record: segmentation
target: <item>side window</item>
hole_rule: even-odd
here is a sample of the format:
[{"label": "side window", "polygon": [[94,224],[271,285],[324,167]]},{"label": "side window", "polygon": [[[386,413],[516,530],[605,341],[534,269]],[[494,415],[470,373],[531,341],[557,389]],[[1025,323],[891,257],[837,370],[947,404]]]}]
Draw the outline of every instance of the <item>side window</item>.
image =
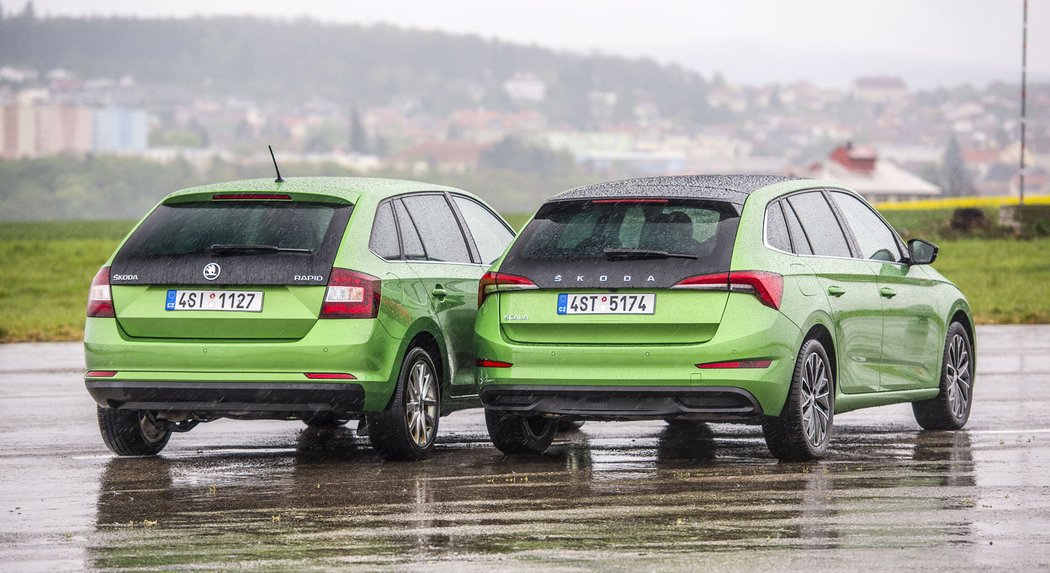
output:
[{"label": "side window", "polygon": [[785,201],[781,201],[782,210],[784,214],[787,224],[791,241],[793,246],[793,251],[797,254],[812,255],[813,251],[807,238],[800,222],[794,210],[789,203]]},{"label": "side window", "polygon": [[847,258],[852,256],[846,238],[829,204],[821,192],[808,192],[791,196],[788,201],[794,208],[815,255],[843,257]]},{"label": "side window", "polygon": [[401,257],[399,241],[395,224],[391,203],[388,201],[383,203],[378,207],[373,224],[369,247],[375,254],[386,260],[395,260]]},{"label": "side window", "polygon": [[401,238],[404,251],[404,255],[407,260],[427,260],[427,255],[415,225],[401,200],[396,200],[393,202],[398,223],[401,233]]},{"label": "side window", "polygon": [[831,197],[841,212],[846,222],[852,231],[861,252],[861,258],[872,259],[881,261],[900,262],[902,258],[894,233],[870,208],[856,198],[848,194],[839,192],[831,192]]},{"label": "side window", "polygon": [[493,262],[499,257],[514,238],[514,234],[492,213],[482,205],[466,197],[453,196],[456,203],[475,242],[483,263],[487,265]]},{"label": "side window", "polygon": [[782,209],[779,201],[775,201],[768,205],[766,214],[765,231],[767,244],[772,247],[781,251],[790,252],[792,251],[786,223]]},{"label": "side window", "polygon": [[407,196],[402,199],[418,231],[426,252],[427,260],[445,262],[459,262],[468,263],[472,262],[468,250],[466,240],[452,211],[444,196],[435,194]]}]

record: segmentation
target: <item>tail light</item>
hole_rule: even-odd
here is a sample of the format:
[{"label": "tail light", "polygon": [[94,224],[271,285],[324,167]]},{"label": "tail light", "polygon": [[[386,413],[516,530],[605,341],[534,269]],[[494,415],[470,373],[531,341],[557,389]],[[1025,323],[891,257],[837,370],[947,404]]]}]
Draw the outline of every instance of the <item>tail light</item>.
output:
[{"label": "tail light", "polygon": [[87,305],[87,316],[99,318],[111,318],[115,317],[115,313],[111,295],[110,278],[110,267],[103,267],[98,272],[93,279],[90,287]]},{"label": "tail light", "polygon": [[381,280],[376,277],[367,274],[340,268],[334,268],[330,276],[319,316],[323,319],[336,318],[377,318],[381,297]]},{"label": "tail light", "polygon": [[501,368],[508,368],[512,366],[512,363],[501,361],[486,359],[476,359],[476,367]]},{"label": "tail light", "polygon": [[356,379],[356,377],[348,373],[304,373],[304,375],[307,379],[320,380],[333,380],[352,379]]},{"label": "tail light", "polygon": [[484,274],[479,283],[478,298],[478,306],[480,308],[486,297],[493,293],[506,291],[536,289],[538,288],[532,280],[525,277],[511,274],[495,272],[488,272]]},{"label": "tail light", "polygon": [[762,304],[774,309],[779,309],[782,300],[783,290],[783,278],[780,274],[763,271],[735,271],[731,272],[696,276],[684,279],[671,288],[705,290],[728,290],[732,292],[741,292],[754,294]]}]

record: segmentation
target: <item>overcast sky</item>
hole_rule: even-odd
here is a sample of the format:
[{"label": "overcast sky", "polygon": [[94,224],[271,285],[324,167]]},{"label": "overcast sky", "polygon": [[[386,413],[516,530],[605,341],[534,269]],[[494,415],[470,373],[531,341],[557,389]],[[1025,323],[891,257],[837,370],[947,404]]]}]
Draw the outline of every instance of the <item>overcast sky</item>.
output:
[{"label": "overcast sky", "polygon": [[[325,0],[35,0],[38,15],[135,15],[139,16],[250,15],[273,17],[307,16],[330,22],[387,23],[399,26],[466,33],[577,51],[652,57],[665,62],[676,62],[708,74],[719,70],[730,82],[763,83],[807,79],[820,84],[842,86],[858,75],[898,75],[917,88],[966,83],[983,84],[991,80],[1019,81],[1021,45],[1021,0],[719,0],[715,1],[659,0],[620,2],[592,0],[371,0],[365,1]],[[1050,81],[1050,0],[1029,0],[1029,80]],[[0,0],[7,14],[21,10],[25,0]]]}]

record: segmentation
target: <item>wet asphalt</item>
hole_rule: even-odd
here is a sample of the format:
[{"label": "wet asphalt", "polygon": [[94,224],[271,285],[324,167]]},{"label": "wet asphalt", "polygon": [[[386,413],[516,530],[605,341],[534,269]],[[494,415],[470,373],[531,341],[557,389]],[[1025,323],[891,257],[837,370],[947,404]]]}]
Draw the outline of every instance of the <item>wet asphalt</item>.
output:
[{"label": "wet asphalt", "polygon": [[442,419],[437,451],[422,463],[382,463],[352,429],[316,432],[297,422],[220,420],[174,436],[161,457],[117,459],[109,454],[99,437],[92,402],[83,387],[79,343],[0,345],[0,571],[106,570],[328,570],[332,569],[478,571],[505,570],[912,570],[981,569],[1034,570],[1050,568],[1050,325],[980,327],[974,408],[966,431],[920,432],[907,404],[853,412],[836,418],[830,456],[819,463],[779,463],[769,455],[757,427],[710,424],[688,432],[673,432],[663,422],[588,423],[579,431],[563,433],[545,456],[504,456],[489,444],[480,411],[464,411]]}]

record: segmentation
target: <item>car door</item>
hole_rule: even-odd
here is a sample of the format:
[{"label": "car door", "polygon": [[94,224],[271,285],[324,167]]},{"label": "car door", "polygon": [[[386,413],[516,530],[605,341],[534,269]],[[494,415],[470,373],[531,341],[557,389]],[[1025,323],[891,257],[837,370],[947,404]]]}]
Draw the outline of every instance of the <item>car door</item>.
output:
[{"label": "car door", "polygon": [[868,263],[854,258],[849,241],[823,191],[808,191],[790,195],[783,204],[791,237],[799,236],[801,254],[807,255],[806,264],[814,273],[821,288],[825,292],[831,309],[837,358],[838,384],[842,392],[852,394],[878,391],[880,382],[877,364],[881,355],[882,337],[881,305],[876,275]]},{"label": "car door", "polygon": [[422,253],[415,253],[408,263],[418,276],[429,299],[430,310],[441,331],[448,354],[451,394],[457,396],[475,393],[473,346],[473,324],[477,309],[477,288],[484,269],[446,193],[435,192],[403,196],[395,204],[399,224],[417,233]]},{"label": "car door", "polygon": [[930,282],[921,268],[906,263],[901,242],[893,231],[875,211],[861,200],[850,194],[839,191],[831,191],[830,196],[844,220],[862,259],[866,260],[877,276],[882,308],[883,340],[879,367],[881,391],[910,389],[935,386],[940,355],[937,334],[939,330],[937,313],[930,294]]},{"label": "car door", "polygon": [[381,277],[383,282],[382,293],[382,303],[378,318],[388,332],[397,337],[404,336],[415,317],[427,314],[429,310],[429,297],[415,271],[405,264],[407,255],[423,252],[418,237],[412,240],[404,233],[410,229],[405,229],[400,232],[395,221],[394,208],[395,200],[386,200],[377,207],[370,238],[369,249],[372,253],[390,263]]}]

